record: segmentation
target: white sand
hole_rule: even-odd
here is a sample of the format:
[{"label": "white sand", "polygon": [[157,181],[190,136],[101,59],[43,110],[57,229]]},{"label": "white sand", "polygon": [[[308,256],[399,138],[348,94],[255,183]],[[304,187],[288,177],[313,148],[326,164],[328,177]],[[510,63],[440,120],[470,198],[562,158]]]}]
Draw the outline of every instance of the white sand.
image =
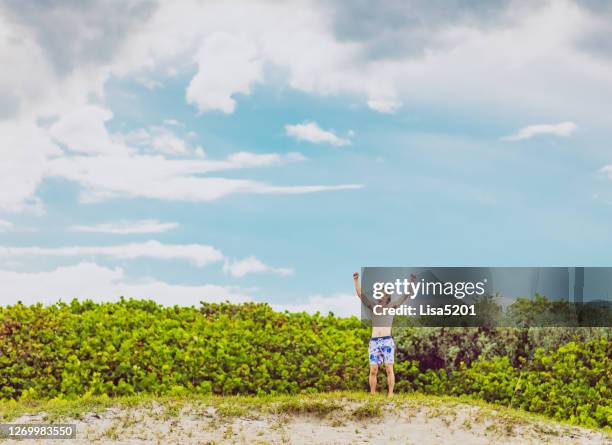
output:
[{"label": "white sand", "polygon": [[[536,418],[516,419],[489,409],[461,403],[431,406],[408,406],[385,405],[382,416],[363,420],[356,419],[352,412],[358,402],[351,402],[340,412],[334,412],[321,418],[314,415],[274,414],[260,412],[234,417],[224,417],[213,407],[183,407],[169,415],[162,405],[129,409],[111,408],[99,414],[88,413],[77,420],[62,420],[63,423],[77,423],[77,440],[47,442],[58,445],[62,443],[76,444],[207,444],[403,444],[433,445],[444,444],[465,444],[469,445],[488,444],[612,444],[612,436],[598,431],[558,424]],[[35,423],[44,421],[45,415],[41,413],[13,419],[10,423]],[[46,442],[39,440],[26,440],[12,443],[39,445]]]}]

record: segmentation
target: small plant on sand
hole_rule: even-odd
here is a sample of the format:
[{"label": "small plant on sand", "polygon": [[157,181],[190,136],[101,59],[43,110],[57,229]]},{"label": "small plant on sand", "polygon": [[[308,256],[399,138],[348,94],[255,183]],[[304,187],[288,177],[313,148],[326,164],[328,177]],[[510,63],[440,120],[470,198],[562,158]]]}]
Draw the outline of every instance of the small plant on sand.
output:
[{"label": "small plant on sand", "polygon": [[369,401],[353,409],[352,414],[356,419],[363,420],[367,419],[374,418],[382,417],[383,413],[382,409],[381,404],[373,401]]}]

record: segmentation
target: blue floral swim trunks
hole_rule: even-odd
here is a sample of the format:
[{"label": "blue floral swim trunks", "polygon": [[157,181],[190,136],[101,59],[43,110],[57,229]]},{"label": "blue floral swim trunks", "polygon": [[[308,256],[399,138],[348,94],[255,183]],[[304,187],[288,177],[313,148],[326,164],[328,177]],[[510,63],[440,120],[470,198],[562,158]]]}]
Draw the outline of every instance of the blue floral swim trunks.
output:
[{"label": "blue floral swim trunks", "polygon": [[391,336],[385,336],[383,337],[371,337],[369,345],[369,361],[370,365],[393,364],[394,360],[395,344]]}]

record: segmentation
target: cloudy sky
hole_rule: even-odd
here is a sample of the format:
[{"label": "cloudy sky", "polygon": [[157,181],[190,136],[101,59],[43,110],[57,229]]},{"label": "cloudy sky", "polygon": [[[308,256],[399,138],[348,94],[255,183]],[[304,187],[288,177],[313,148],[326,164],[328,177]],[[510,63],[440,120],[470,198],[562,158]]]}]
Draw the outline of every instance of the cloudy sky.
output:
[{"label": "cloudy sky", "polygon": [[612,4],[604,0],[503,1],[236,1],[60,0],[44,2],[0,0],[0,293],[1,304],[78,298],[113,299],[120,295],[151,298],[166,304],[196,304],[200,301],[267,301],[279,308],[350,313],[359,310],[351,289],[351,273],[363,266],[610,265],[612,241]]}]

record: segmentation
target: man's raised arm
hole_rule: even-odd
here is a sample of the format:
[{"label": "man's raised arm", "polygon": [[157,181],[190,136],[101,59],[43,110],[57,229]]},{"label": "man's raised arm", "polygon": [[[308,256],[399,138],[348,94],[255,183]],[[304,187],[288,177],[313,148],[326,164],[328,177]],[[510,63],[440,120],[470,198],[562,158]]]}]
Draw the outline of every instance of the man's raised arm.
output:
[{"label": "man's raised arm", "polygon": [[363,304],[371,310],[373,310],[373,306],[370,302],[366,300],[362,293],[361,288],[359,281],[359,273],[354,271],[353,276],[354,284],[356,293],[359,298]]}]

